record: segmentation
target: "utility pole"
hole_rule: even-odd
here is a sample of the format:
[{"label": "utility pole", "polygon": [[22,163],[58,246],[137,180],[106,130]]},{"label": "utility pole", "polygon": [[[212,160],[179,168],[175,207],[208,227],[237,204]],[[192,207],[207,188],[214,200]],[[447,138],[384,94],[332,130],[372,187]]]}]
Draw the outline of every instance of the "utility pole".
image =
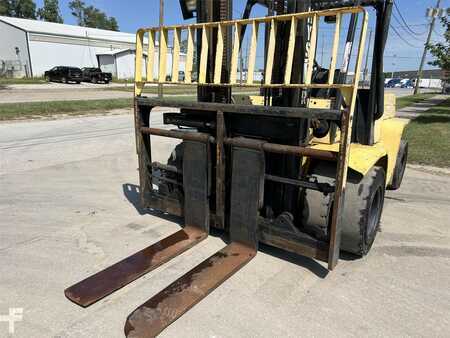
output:
[{"label": "utility pole", "polygon": [[371,29],[370,28],[369,34],[368,45],[366,54],[365,67],[363,77],[363,86],[365,87],[366,82],[368,73],[368,65],[370,50],[372,35],[373,30]]},{"label": "utility pole", "polygon": [[[159,20],[160,34],[161,34],[164,21],[164,0],[160,0],[159,13]],[[163,86],[162,84],[158,84],[158,97],[161,98],[163,97]],[[160,47],[162,46],[158,46],[160,52]],[[161,54],[160,57],[161,59]]]},{"label": "utility pole", "polygon": [[[420,82],[422,76],[423,68],[425,62],[427,51],[427,47],[429,44],[431,40],[432,33],[434,28],[437,14],[438,11],[431,11],[432,20],[431,21],[428,35],[426,44],[425,44],[423,53],[419,69],[414,91],[414,95],[418,95]],[[436,9],[440,8],[440,4],[441,0],[437,0]]]}]

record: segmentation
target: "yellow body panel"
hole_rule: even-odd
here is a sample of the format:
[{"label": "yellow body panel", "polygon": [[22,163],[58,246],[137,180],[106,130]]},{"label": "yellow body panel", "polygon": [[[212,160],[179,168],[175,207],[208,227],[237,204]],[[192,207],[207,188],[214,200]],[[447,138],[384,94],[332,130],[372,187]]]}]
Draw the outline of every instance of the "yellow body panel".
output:
[{"label": "yellow body panel", "polygon": [[309,98],[308,101],[307,107],[309,108],[322,109],[331,109],[331,100],[329,99],[313,98]]},{"label": "yellow body panel", "polygon": [[235,104],[255,105],[264,105],[264,96],[256,95],[233,95],[233,99]]},{"label": "yellow body panel", "polygon": [[[350,150],[349,167],[358,172],[364,175],[381,159],[387,156],[386,179],[386,185],[391,182],[397,158],[397,155],[403,131],[408,121],[407,119],[395,118],[388,118],[386,119],[382,119],[376,122],[375,130],[379,133],[378,140],[373,146],[364,145],[353,143],[350,146]],[[332,151],[337,153],[339,148],[339,143],[328,144],[319,142],[315,143],[313,140],[311,147],[315,149],[326,150]]]}]

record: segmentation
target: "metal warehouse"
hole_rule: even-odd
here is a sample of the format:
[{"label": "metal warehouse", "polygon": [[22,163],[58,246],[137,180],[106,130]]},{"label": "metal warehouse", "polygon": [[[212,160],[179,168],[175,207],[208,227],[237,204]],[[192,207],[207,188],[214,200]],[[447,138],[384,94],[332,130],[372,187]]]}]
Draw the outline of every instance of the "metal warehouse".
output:
[{"label": "metal warehouse", "polygon": [[[56,66],[95,67],[101,67],[103,71],[111,72],[117,78],[134,78],[134,58],[135,38],[134,34],[62,24],[33,20],[0,16],[0,76],[23,77],[32,77],[43,76],[44,72]],[[108,54],[110,62],[105,61]]]}]

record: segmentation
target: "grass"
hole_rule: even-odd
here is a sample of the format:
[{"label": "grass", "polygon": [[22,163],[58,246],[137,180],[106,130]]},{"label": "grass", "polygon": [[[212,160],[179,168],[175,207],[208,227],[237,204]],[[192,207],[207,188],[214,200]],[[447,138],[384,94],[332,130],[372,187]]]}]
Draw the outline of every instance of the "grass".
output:
[{"label": "grass", "polygon": [[111,109],[130,108],[133,106],[132,99],[122,98],[120,99],[88,100],[60,101],[38,102],[14,103],[0,104],[0,120],[5,120],[29,118],[39,116],[49,116],[61,114],[78,114],[99,113],[106,112]]},{"label": "grass", "polygon": [[0,78],[0,85],[4,85],[23,84],[41,84],[46,83],[46,80],[42,77],[37,77],[35,78]]},{"label": "grass", "polygon": [[422,93],[424,94],[413,95],[401,97],[397,98],[396,102],[396,106],[397,110],[405,107],[410,106],[416,103],[418,103],[424,100],[432,97],[437,95],[437,93]]},{"label": "grass", "polygon": [[[164,95],[196,95],[197,91],[197,87],[188,85],[165,85],[163,88]],[[254,88],[249,88],[237,87],[233,89],[233,94],[245,93],[251,95],[258,95],[258,89]],[[105,90],[112,90],[119,91],[134,92],[134,85],[124,87],[119,87],[105,88]],[[146,94],[158,94],[158,86],[145,86],[143,93]]]},{"label": "grass", "polygon": [[409,123],[405,130],[405,138],[409,143],[409,154],[408,162],[417,164],[428,165],[439,167],[450,167],[450,136],[450,98],[443,103],[432,108]]}]

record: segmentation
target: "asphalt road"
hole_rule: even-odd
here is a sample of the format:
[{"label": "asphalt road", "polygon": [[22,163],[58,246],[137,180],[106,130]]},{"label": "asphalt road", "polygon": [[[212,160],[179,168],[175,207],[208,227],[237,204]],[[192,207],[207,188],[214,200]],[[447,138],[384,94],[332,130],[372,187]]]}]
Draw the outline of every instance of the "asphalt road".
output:
[{"label": "asphalt road", "polygon": [[[138,206],[135,188],[138,183],[132,116],[110,116],[106,117],[87,117],[62,120],[0,124],[0,315],[6,315],[9,308],[23,308],[23,320],[15,323],[15,337],[123,337],[123,327],[127,315],[146,300],[196,265],[225,245],[220,238],[212,236],[192,249],[112,295],[86,309],[80,308],[66,299],[63,292],[66,287],[176,231],[180,226],[169,218],[163,219],[142,211]],[[296,337],[301,336],[366,337],[449,337],[450,311],[450,174],[433,174],[429,169],[408,168],[403,186],[398,192],[388,192],[380,232],[372,250],[366,258],[357,260],[341,260],[335,271],[327,273],[323,265],[312,260],[265,247],[252,261],[162,333],[161,337]],[[162,160],[168,156],[171,146],[165,139],[155,139],[155,160]],[[7,323],[0,321],[0,337],[7,337]],[[155,115],[155,124],[161,116]]]},{"label": "asphalt road", "polygon": [[[0,87],[0,103],[34,102],[39,101],[70,100],[82,100],[103,99],[126,98],[132,97],[132,92],[113,90],[108,90],[108,88],[116,87],[122,85],[112,84],[107,85],[101,84],[92,84],[88,83],[74,84],[48,83],[50,84],[24,85],[15,85]],[[413,89],[408,89],[395,88],[386,90],[389,92],[393,92],[399,97],[413,94]],[[430,90],[423,89],[425,92]]]}]

